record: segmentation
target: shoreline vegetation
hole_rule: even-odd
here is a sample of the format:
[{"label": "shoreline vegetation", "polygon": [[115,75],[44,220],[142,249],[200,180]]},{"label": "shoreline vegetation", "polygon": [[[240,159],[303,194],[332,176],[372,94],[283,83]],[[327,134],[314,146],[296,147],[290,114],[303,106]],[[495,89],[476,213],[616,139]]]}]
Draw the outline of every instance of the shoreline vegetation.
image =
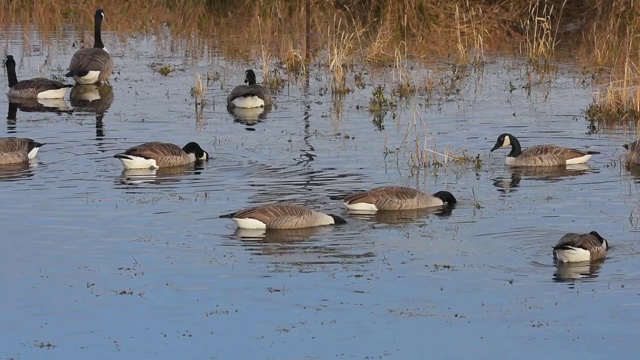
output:
[{"label": "shoreline vegetation", "polygon": [[[357,86],[362,75],[356,63],[391,66],[395,83],[390,91],[394,98],[407,97],[415,93],[432,91],[437,83],[411,80],[409,62],[447,61],[455,68],[451,81],[472,69],[480,70],[488,57],[496,55],[518,56],[526,64],[530,87],[544,83],[561,62],[574,62],[598,84],[593,103],[584,111],[589,121],[636,122],[640,117],[640,72],[638,65],[640,58],[640,4],[632,0],[592,0],[578,1],[556,0],[405,0],[401,1],[381,0],[153,0],[145,1],[113,0],[107,4],[96,1],[67,0],[63,1],[0,0],[0,30],[15,27],[45,32],[84,31],[86,37],[92,36],[93,12],[97,7],[106,7],[105,31],[117,34],[126,42],[126,34],[132,32],[156,36],[159,43],[179,38],[191,44],[217,46],[225,56],[243,59],[262,58],[266,84],[276,89],[283,86],[282,76],[297,78],[312,63],[326,66],[331,74],[330,90],[333,95],[342,96]],[[215,41],[226,36],[240,39],[236,44]]]}]

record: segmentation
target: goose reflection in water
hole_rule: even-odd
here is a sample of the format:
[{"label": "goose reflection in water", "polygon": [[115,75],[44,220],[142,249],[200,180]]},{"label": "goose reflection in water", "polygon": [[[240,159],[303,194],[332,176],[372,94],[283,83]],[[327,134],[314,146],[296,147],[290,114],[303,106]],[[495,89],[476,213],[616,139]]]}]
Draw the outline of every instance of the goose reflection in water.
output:
[{"label": "goose reflection in water", "polygon": [[70,96],[70,102],[72,107],[77,111],[100,114],[106,113],[114,101],[114,94],[111,86],[105,85],[97,85],[76,85],[71,89]]},{"label": "goose reflection in water", "polygon": [[325,226],[323,227],[315,227],[296,229],[277,230],[275,229],[247,229],[237,228],[233,235],[242,240],[252,241],[251,240],[269,243],[281,243],[283,244],[295,242],[300,242],[309,240],[313,235],[329,233],[333,228]]},{"label": "goose reflection in water", "polygon": [[447,217],[451,215],[455,206],[454,204],[438,207],[406,210],[384,211],[383,210],[374,212],[372,211],[360,211],[348,210],[347,213],[350,218],[374,222],[382,224],[394,225],[405,224],[433,215],[440,217]]},{"label": "goose reflection in water", "polygon": [[10,98],[9,103],[7,119],[8,132],[15,132],[16,128],[17,113],[19,109],[22,112],[38,112],[47,113],[52,112],[58,114],[68,114],[72,112],[64,99],[45,99],[23,98]]},{"label": "goose reflection in water", "polygon": [[34,169],[37,167],[38,163],[37,159],[32,159],[28,162],[16,163],[8,164],[4,164],[0,165],[0,181],[10,181],[23,179],[33,177],[34,173]]},{"label": "goose reflection in water", "polygon": [[130,185],[153,184],[157,185],[175,183],[181,181],[184,175],[189,174],[199,175],[203,168],[200,163],[196,162],[182,166],[170,167],[155,169],[124,169],[120,175],[116,180],[116,183],[126,185]]},{"label": "goose reflection in water", "polygon": [[344,238],[340,241],[330,242],[319,240],[329,237],[336,231],[334,227],[314,227],[299,229],[278,230],[268,229],[236,229],[232,236],[241,241],[241,245],[253,254],[257,255],[277,257],[273,260],[281,264],[290,264],[298,268],[308,270],[313,266],[331,264],[359,264],[372,261],[375,256],[373,252],[363,252],[361,248],[355,248],[345,243]]},{"label": "goose reflection in water", "polygon": [[591,167],[587,164],[572,164],[572,165],[548,167],[511,167],[506,171],[510,172],[510,177],[499,176],[493,179],[493,183],[500,193],[507,194],[516,191],[519,186],[522,179],[533,180],[540,180],[554,182],[561,181],[567,177],[583,175],[591,172]]},{"label": "goose reflection in water", "polygon": [[559,282],[572,282],[578,280],[584,280],[596,278],[602,265],[603,261],[586,261],[588,262],[568,263],[558,263],[553,276],[554,281]]},{"label": "goose reflection in water", "polygon": [[103,120],[104,114],[108,111],[114,100],[114,94],[111,86],[104,84],[93,84],[91,85],[76,85],[71,89],[70,96],[70,103],[75,112],[92,113],[96,114],[96,139],[98,140],[105,137]]},{"label": "goose reflection in water", "polygon": [[227,107],[227,111],[234,117],[234,122],[248,126],[254,126],[263,121],[266,120],[267,114],[272,111],[272,106],[265,106],[267,107],[249,108],[241,108],[235,107],[233,108]]}]

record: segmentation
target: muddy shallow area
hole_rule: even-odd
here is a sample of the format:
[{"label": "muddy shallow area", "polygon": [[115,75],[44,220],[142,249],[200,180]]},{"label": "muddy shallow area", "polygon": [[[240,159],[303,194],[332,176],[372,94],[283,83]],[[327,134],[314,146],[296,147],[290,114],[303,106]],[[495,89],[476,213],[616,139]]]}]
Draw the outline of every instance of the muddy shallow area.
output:
[{"label": "muddy shallow area", "polygon": [[[593,127],[582,116],[593,90],[586,76],[574,64],[561,64],[546,82],[529,89],[522,59],[496,56],[455,84],[455,91],[432,95],[418,94],[388,110],[382,122],[367,110],[373,89],[394,79],[392,69],[364,69],[364,86],[338,99],[328,93],[329,74],[324,66],[311,65],[308,84],[293,81],[277,94],[274,109],[252,122],[237,121],[224,107],[227,93],[244,79],[245,68],[261,69],[261,63],[224,58],[213,50],[206,58],[195,58],[181,47],[159,47],[153,38],[140,37],[123,44],[107,43],[115,57],[116,70],[109,88],[94,89],[92,101],[65,100],[66,109],[40,108],[36,105],[19,107],[12,117],[6,97],[0,95],[0,105],[8,114],[3,136],[31,137],[47,144],[27,168],[0,169],[1,288],[0,357],[10,359],[59,358],[109,358],[312,359],[548,357],[569,358],[630,357],[639,350],[636,337],[640,288],[638,219],[638,175],[619,167],[625,141],[634,140],[634,131]],[[415,212],[364,217],[348,214],[334,196],[386,184],[409,185],[430,192],[447,189],[460,201],[451,213]],[[234,230],[231,222],[218,216],[248,205],[287,200],[345,216],[348,225],[269,234]],[[489,152],[499,133],[513,132],[524,146],[548,142],[600,151],[586,167],[550,171],[509,169],[503,165],[507,150]],[[181,144],[197,140],[213,157],[207,164],[170,171],[126,172],[113,154],[150,139]],[[67,39],[31,38],[29,46],[7,33],[2,46],[18,60],[18,79],[62,74],[74,50]],[[603,264],[555,268],[550,249],[564,233],[597,230],[611,242],[609,256]],[[481,157],[480,167],[470,162],[415,168],[410,161],[417,137],[426,148]],[[222,75],[206,87],[204,110],[196,112],[191,94],[196,72],[205,78],[208,70]],[[436,69],[446,75],[449,63],[412,65],[411,75],[422,80]],[[169,64],[177,70],[163,76],[154,63]]]}]

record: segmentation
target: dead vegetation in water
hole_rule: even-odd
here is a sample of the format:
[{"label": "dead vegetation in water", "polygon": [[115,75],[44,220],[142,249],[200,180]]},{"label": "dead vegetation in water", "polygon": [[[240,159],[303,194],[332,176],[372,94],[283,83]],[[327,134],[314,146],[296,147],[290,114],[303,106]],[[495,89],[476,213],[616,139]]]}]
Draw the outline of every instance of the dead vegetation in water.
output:
[{"label": "dead vegetation in water", "polygon": [[640,32],[640,17],[632,15],[637,13],[637,3],[620,0],[614,0],[609,3],[600,4],[599,9],[603,14],[609,14],[609,16],[599,16],[601,21],[594,23],[588,35],[588,39],[592,46],[589,63],[593,63],[609,75],[605,83],[599,85],[593,96],[593,101],[585,111],[587,118],[591,121],[606,127],[631,124],[638,129],[640,118],[640,43],[638,39]]},{"label": "dead vegetation in water", "polygon": [[[77,0],[37,2],[26,0],[2,0],[0,4],[0,26],[15,24],[32,26],[41,31],[61,31],[71,25],[92,31],[94,9],[104,6],[106,11],[105,28],[113,32],[138,32],[160,34],[169,31],[173,37],[184,36],[212,39],[234,34],[240,39],[255,39],[259,27],[263,29],[264,43],[269,49],[279,47],[277,57],[283,60],[290,47],[279,44],[271,48],[271,36],[291,33],[296,35],[289,44],[295,44],[296,51],[302,51],[300,35],[305,35],[306,14],[309,9],[309,23],[317,44],[328,44],[331,37],[357,35],[362,58],[373,62],[393,62],[396,43],[404,40],[411,52],[421,57],[440,57],[458,53],[460,63],[471,63],[481,60],[487,50],[521,49],[534,60],[547,60],[553,57],[555,46],[563,41],[578,38],[572,35],[581,32],[595,38],[586,40],[596,42],[595,36],[604,28],[618,29],[621,22],[628,22],[634,12],[633,3],[627,0],[569,2],[565,0],[513,0],[509,1],[457,0],[446,2],[431,0],[390,1],[376,0],[307,1],[269,0],[187,0],[134,2],[126,0],[113,0],[106,7],[103,2]],[[606,61],[607,54],[604,50],[609,39],[599,36],[596,58]],[[253,45],[253,41],[238,41],[228,55],[238,55],[238,47]],[[238,21],[239,17],[249,21]]]},{"label": "dead vegetation in water", "polygon": [[328,35],[328,44],[327,42],[329,56],[328,65],[331,76],[331,90],[333,95],[343,95],[353,91],[346,83],[348,68],[353,65],[356,48],[356,42],[361,34],[362,30],[356,31],[349,31],[347,25],[343,23],[343,19],[334,18],[334,23],[328,27],[327,31]]},{"label": "dead vegetation in water", "polygon": [[205,97],[205,88],[203,85],[200,74],[196,74],[194,87],[192,87],[191,91],[191,95],[195,100],[194,104],[196,111],[200,108],[200,112],[204,108],[206,104]]},{"label": "dead vegetation in water", "polygon": [[520,26],[524,35],[520,50],[521,54],[527,57],[530,65],[533,69],[539,72],[545,72],[552,61],[555,52],[555,48],[558,43],[557,37],[558,29],[566,1],[554,3],[546,0],[538,0],[529,2],[528,15],[525,19],[520,20]]},{"label": "dead vegetation in water", "polygon": [[465,168],[472,167],[477,170],[481,169],[482,161],[479,155],[473,156],[465,150],[457,152],[452,151],[450,147],[446,147],[442,150],[440,150],[430,134],[426,120],[414,108],[414,116],[413,123],[408,124],[405,135],[401,143],[396,148],[389,148],[385,137],[384,152],[385,156],[392,154],[398,154],[403,148],[407,148],[409,166],[416,169],[438,168],[450,165],[459,165]]},{"label": "dead vegetation in water", "polygon": [[[630,109],[637,109],[638,102],[632,94],[636,85],[633,78],[638,58],[629,58],[638,51],[637,37],[640,24],[635,1],[624,0],[601,1],[533,0],[457,0],[446,2],[431,0],[388,1],[376,0],[307,1],[269,0],[188,0],[135,2],[124,0],[114,0],[106,6],[105,31],[125,45],[131,33],[154,34],[158,48],[173,49],[179,44],[193,58],[213,56],[212,48],[218,49],[227,58],[251,62],[262,57],[264,84],[277,92],[302,77],[311,61],[328,68],[331,93],[338,96],[348,94],[359,84],[349,82],[356,74],[354,64],[363,62],[394,67],[394,82],[388,88],[398,98],[407,98],[441,85],[436,81],[429,84],[406,75],[406,64],[448,57],[458,67],[481,68],[487,52],[520,51],[529,61],[528,87],[544,82],[561,48],[577,55],[580,62],[605,69],[594,73],[611,74],[610,85],[599,93],[590,112],[602,117],[638,117]],[[106,5],[101,2],[76,0],[37,2],[25,0],[1,0],[0,5],[0,29],[19,24],[24,30],[23,38],[30,38],[29,31],[55,32],[62,37],[70,29],[83,30],[81,43],[92,43],[93,9]],[[224,38],[240,39],[240,41],[218,41]],[[260,49],[256,51],[257,34],[259,34]]]}]

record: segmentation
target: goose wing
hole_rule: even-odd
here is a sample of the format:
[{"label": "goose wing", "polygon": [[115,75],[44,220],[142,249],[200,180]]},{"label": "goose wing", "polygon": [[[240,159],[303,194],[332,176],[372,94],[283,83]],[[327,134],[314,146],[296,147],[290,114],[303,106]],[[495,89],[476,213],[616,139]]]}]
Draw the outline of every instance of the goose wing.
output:
[{"label": "goose wing", "polygon": [[264,223],[268,228],[275,229],[286,229],[306,227],[312,226],[311,222],[313,218],[314,211],[302,206],[291,204],[272,204],[253,208],[241,210],[228,216],[234,218],[248,218],[255,219]]},{"label": "goose wing", "polygon": [[418,199],[425,194],[418,190],[406,187],[396,186],[392,186],[388,187],[382,187],[373,189],[369,191],[347,195],[344,199],[345,202],[349,204],[364,203],[374,204],[379,210],[398,210],[407,208],[411,204],[417,203]]},{"label": "goose wing", "polygon": [[521,155],[516,158],[523,162],[525,161],[528,163],[535,162],[541,165],[565,165],[568,160],[574,159],[597,153],[592,151],[586,151],[558,146],[556,145],[547,144],[545,145],[538,145],[530,147],[522,151]]},{"label": "goose wing", "polygon": [[586,234],[568,233],[561,238],[556,246],[554,246],[554,249],[563,249],[578,248],[583,249],[588,251],[592,251],[598,248],[603,248],[601,241],[595,236],[591,234]]},{"label": "goose wing", "polygon": [[255,96],[263,99],[265,106],[271,105],[272,101],[269,92],[265,87],[261,85],[256,84],[254,85],[240,85],[236,86],[228,96],[227,100],[227,104],[231,103],[235,99],[241,97],[246,97]]},{"label": "goose wing", "polygon": [[36,146],[36,142],[32,139],[28,138],[2,138],[0,141],[0,153],[25,152],[26,155],[30,151]]},{"label": "goose wing", "polygon": [[147,159],[151,159],[158,160],[163,157],[170,156],[177,156],[181,157],[184,153],[182,149],[178,146],[174,144],[169,143],[157,142],[149,142],[143,144],[132,147],[126,150],[125,154],[129,155],[142,157]]},{"label": "goose wing", "polygon": [[34,79],[24,80],[20,81],[10,89],[17,91],[34,90],[36,94],[44,91],[53,90],[57,90],[66,87],[70,87],[73,85],[66,85],[61,82],[44,78],[32,78]]},{"label": "goose wing", "polygon": [[78,73],[92,71],[98,71],[110,74],[113,68],[113,61],[108,52],[100,48],[85,48],[77,51],[72,58],[69,67],[70,72]]}]

